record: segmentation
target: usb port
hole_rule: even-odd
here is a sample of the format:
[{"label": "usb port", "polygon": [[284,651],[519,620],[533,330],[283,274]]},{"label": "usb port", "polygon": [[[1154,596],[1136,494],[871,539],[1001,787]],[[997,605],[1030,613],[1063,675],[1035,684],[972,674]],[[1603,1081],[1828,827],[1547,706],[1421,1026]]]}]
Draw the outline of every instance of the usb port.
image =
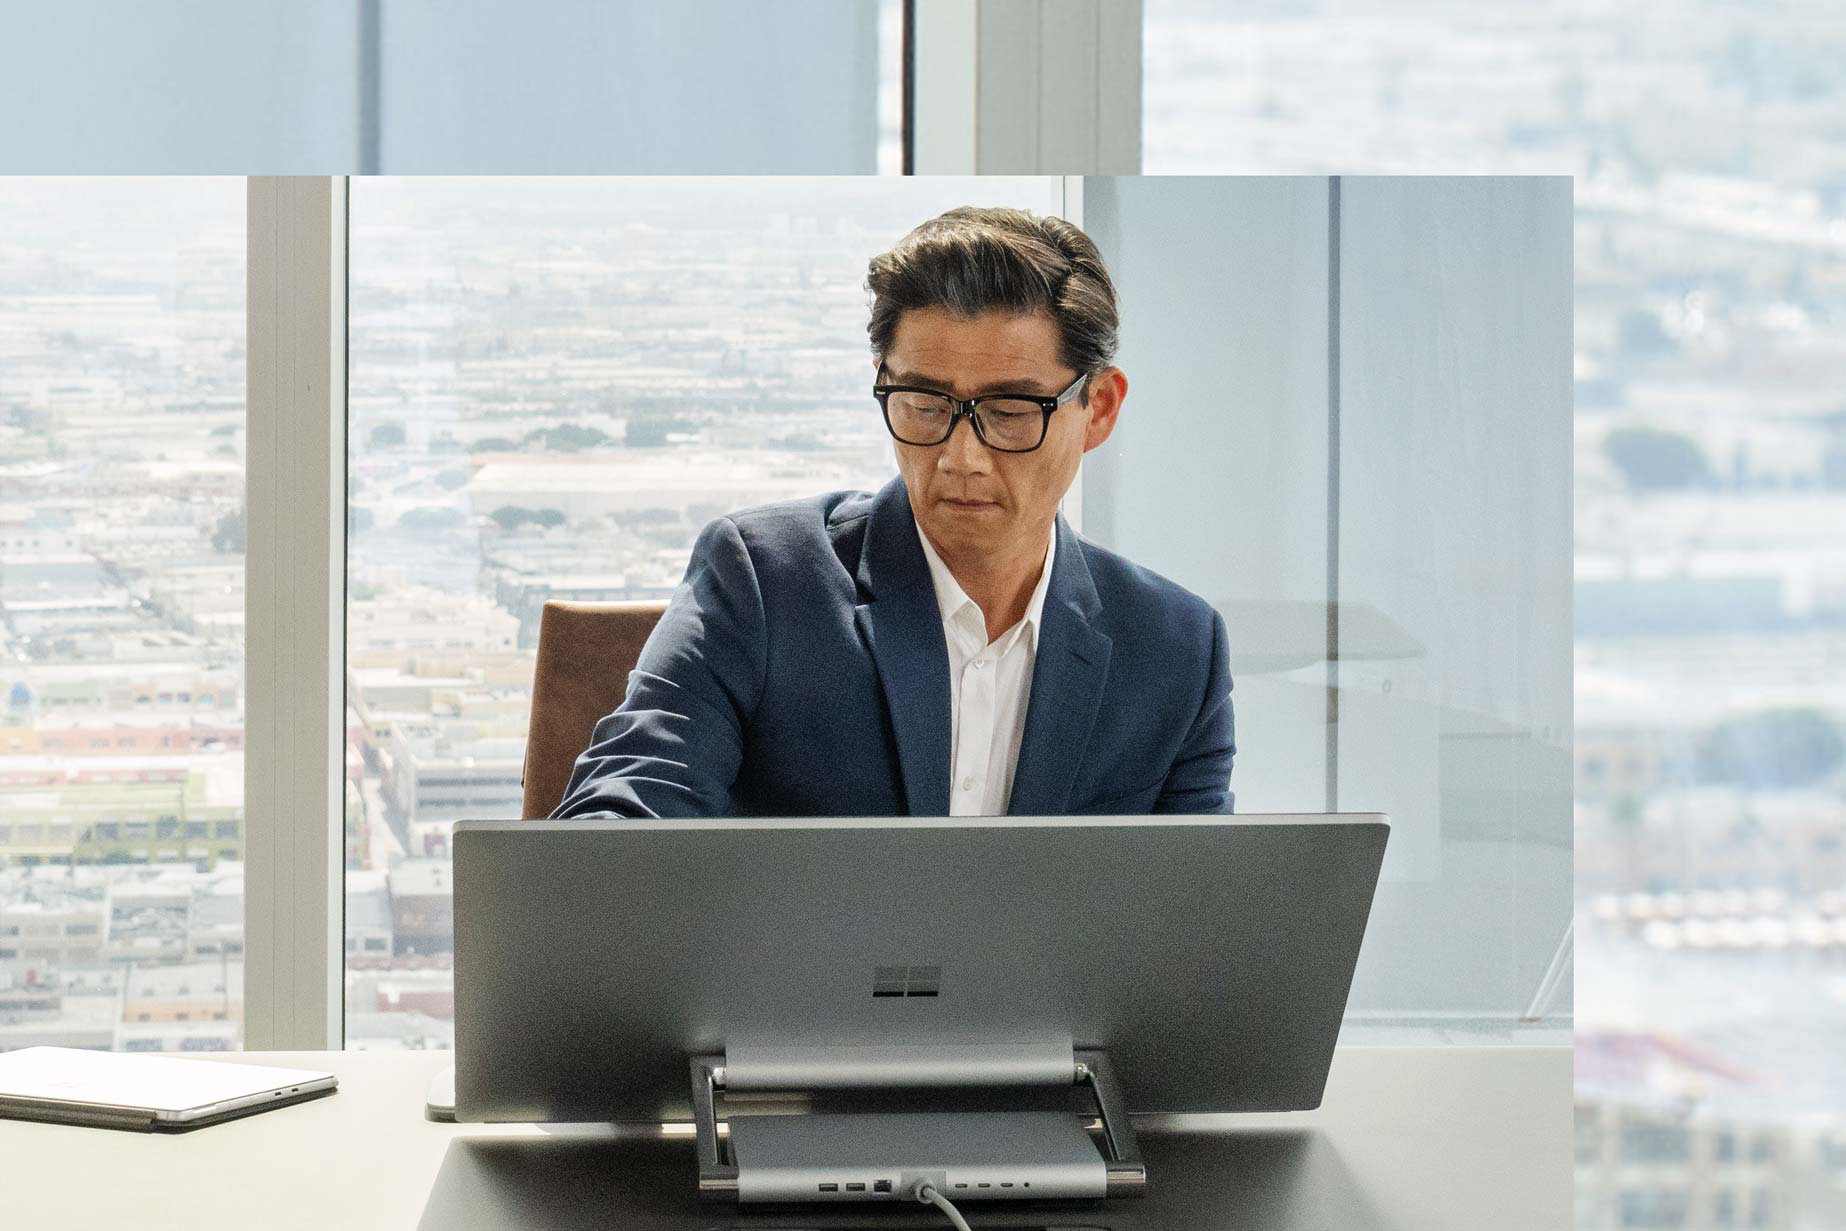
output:
[{"label": "usb port", "polygon": [[839,1187],[837,1183],[821,1183],[818,1187],[820,1192],[829,1193],[838,1191]]},{"label": "usb port", "polygon": [[882,1179],[874,1182],[873,1187],[873,1191],[877,1193],[888,1193],[892,1191],[893,1185],[892,1181],[887,1179]]},{"label": "usb port", "polygon": [[851,1192],[861,1192],[865,1191],[866,1185],[862,1182],[850,1182],[846,1184],[846,1191]]}]

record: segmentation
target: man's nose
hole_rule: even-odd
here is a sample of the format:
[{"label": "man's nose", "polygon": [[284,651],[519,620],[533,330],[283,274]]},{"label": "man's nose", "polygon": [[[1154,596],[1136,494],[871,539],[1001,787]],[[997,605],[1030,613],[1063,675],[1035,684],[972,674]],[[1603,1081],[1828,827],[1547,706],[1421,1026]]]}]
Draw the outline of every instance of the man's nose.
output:
[{"label": "man's nose", "polygon": [[979,473],[991,468],[991,452],[976,434],[973,421],[965,418],[958,419],[948,440],[938,447],[938,465],[940,469],[955,473]]}]

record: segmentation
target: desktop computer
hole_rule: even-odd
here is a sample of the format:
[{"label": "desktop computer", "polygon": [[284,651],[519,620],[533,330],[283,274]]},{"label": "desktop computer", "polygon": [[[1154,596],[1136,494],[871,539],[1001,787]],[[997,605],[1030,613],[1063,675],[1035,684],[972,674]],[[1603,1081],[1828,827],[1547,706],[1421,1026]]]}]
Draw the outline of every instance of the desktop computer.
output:
[{"label": "desktop computer", "polygon": [[573,820],[459,822],[455,835],[456,1120],[693,1122],[700,1196],[751,1206],[929,1200],[943,1204],[1090,1200],[1139,1194],[1150,1182],[1133,1137],[1132,1114],[1296,1110],[1319,1105],[1390,828],[1377,813],[1176,817]]}]

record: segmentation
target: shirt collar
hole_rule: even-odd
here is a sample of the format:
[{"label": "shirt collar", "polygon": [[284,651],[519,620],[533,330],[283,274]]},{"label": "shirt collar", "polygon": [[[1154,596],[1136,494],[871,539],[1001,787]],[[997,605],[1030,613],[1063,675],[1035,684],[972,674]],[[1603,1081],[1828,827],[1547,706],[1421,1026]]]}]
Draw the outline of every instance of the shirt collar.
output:
[{"label": "shirt collar", "polygon": [[[983,646],[985,642],[985,625],[978,606],[965,592],[918,525],[917,532],[930,573],[940,615],[945,627],[952,627],[965,607],[973,610],[975,622],[981,625]],[[1022,622],[1025,626],[1024,634],[1035,650],[1055,558],[1057,537],[1055,519],[1049,537],[1040,578],[1030,598]]]}]

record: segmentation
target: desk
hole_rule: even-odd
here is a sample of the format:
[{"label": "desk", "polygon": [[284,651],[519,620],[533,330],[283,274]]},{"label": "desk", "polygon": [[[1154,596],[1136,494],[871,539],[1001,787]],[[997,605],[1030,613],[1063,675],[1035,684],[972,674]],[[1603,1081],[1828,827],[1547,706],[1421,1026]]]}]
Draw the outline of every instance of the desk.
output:
[{"label": "desk", "polygon": [[[335,1071],[341,1090],[333,1096],[178,1135],[147,1134],[0,1120],[0,1222],[23,1229],[82,1227],[215,1231],[219,1228],[364,1228],[609,1227],[667,1231],[744,1227],[948,1228],[947,1220],[921,1207],[882,1208],[852,1217],[739,1215],[732,1209],[698,1206],[691,1194],[695,1174],[691,1139],[609,1126],[452,1125],[427,1122],[422,1110],[428,1082],[451,1058],[445,1053],[281,1053],[221,1057]],[[1136,1121],[1151,1177],[1149,1198],[1054,1212],[971,1211],[973,1226],[1144,1228],[1288,1228],[1551,1231],[1571,1225],[1571,1053],[1567,1047],[1340,1047],[1322,1107],[1310,1113]]]}]

